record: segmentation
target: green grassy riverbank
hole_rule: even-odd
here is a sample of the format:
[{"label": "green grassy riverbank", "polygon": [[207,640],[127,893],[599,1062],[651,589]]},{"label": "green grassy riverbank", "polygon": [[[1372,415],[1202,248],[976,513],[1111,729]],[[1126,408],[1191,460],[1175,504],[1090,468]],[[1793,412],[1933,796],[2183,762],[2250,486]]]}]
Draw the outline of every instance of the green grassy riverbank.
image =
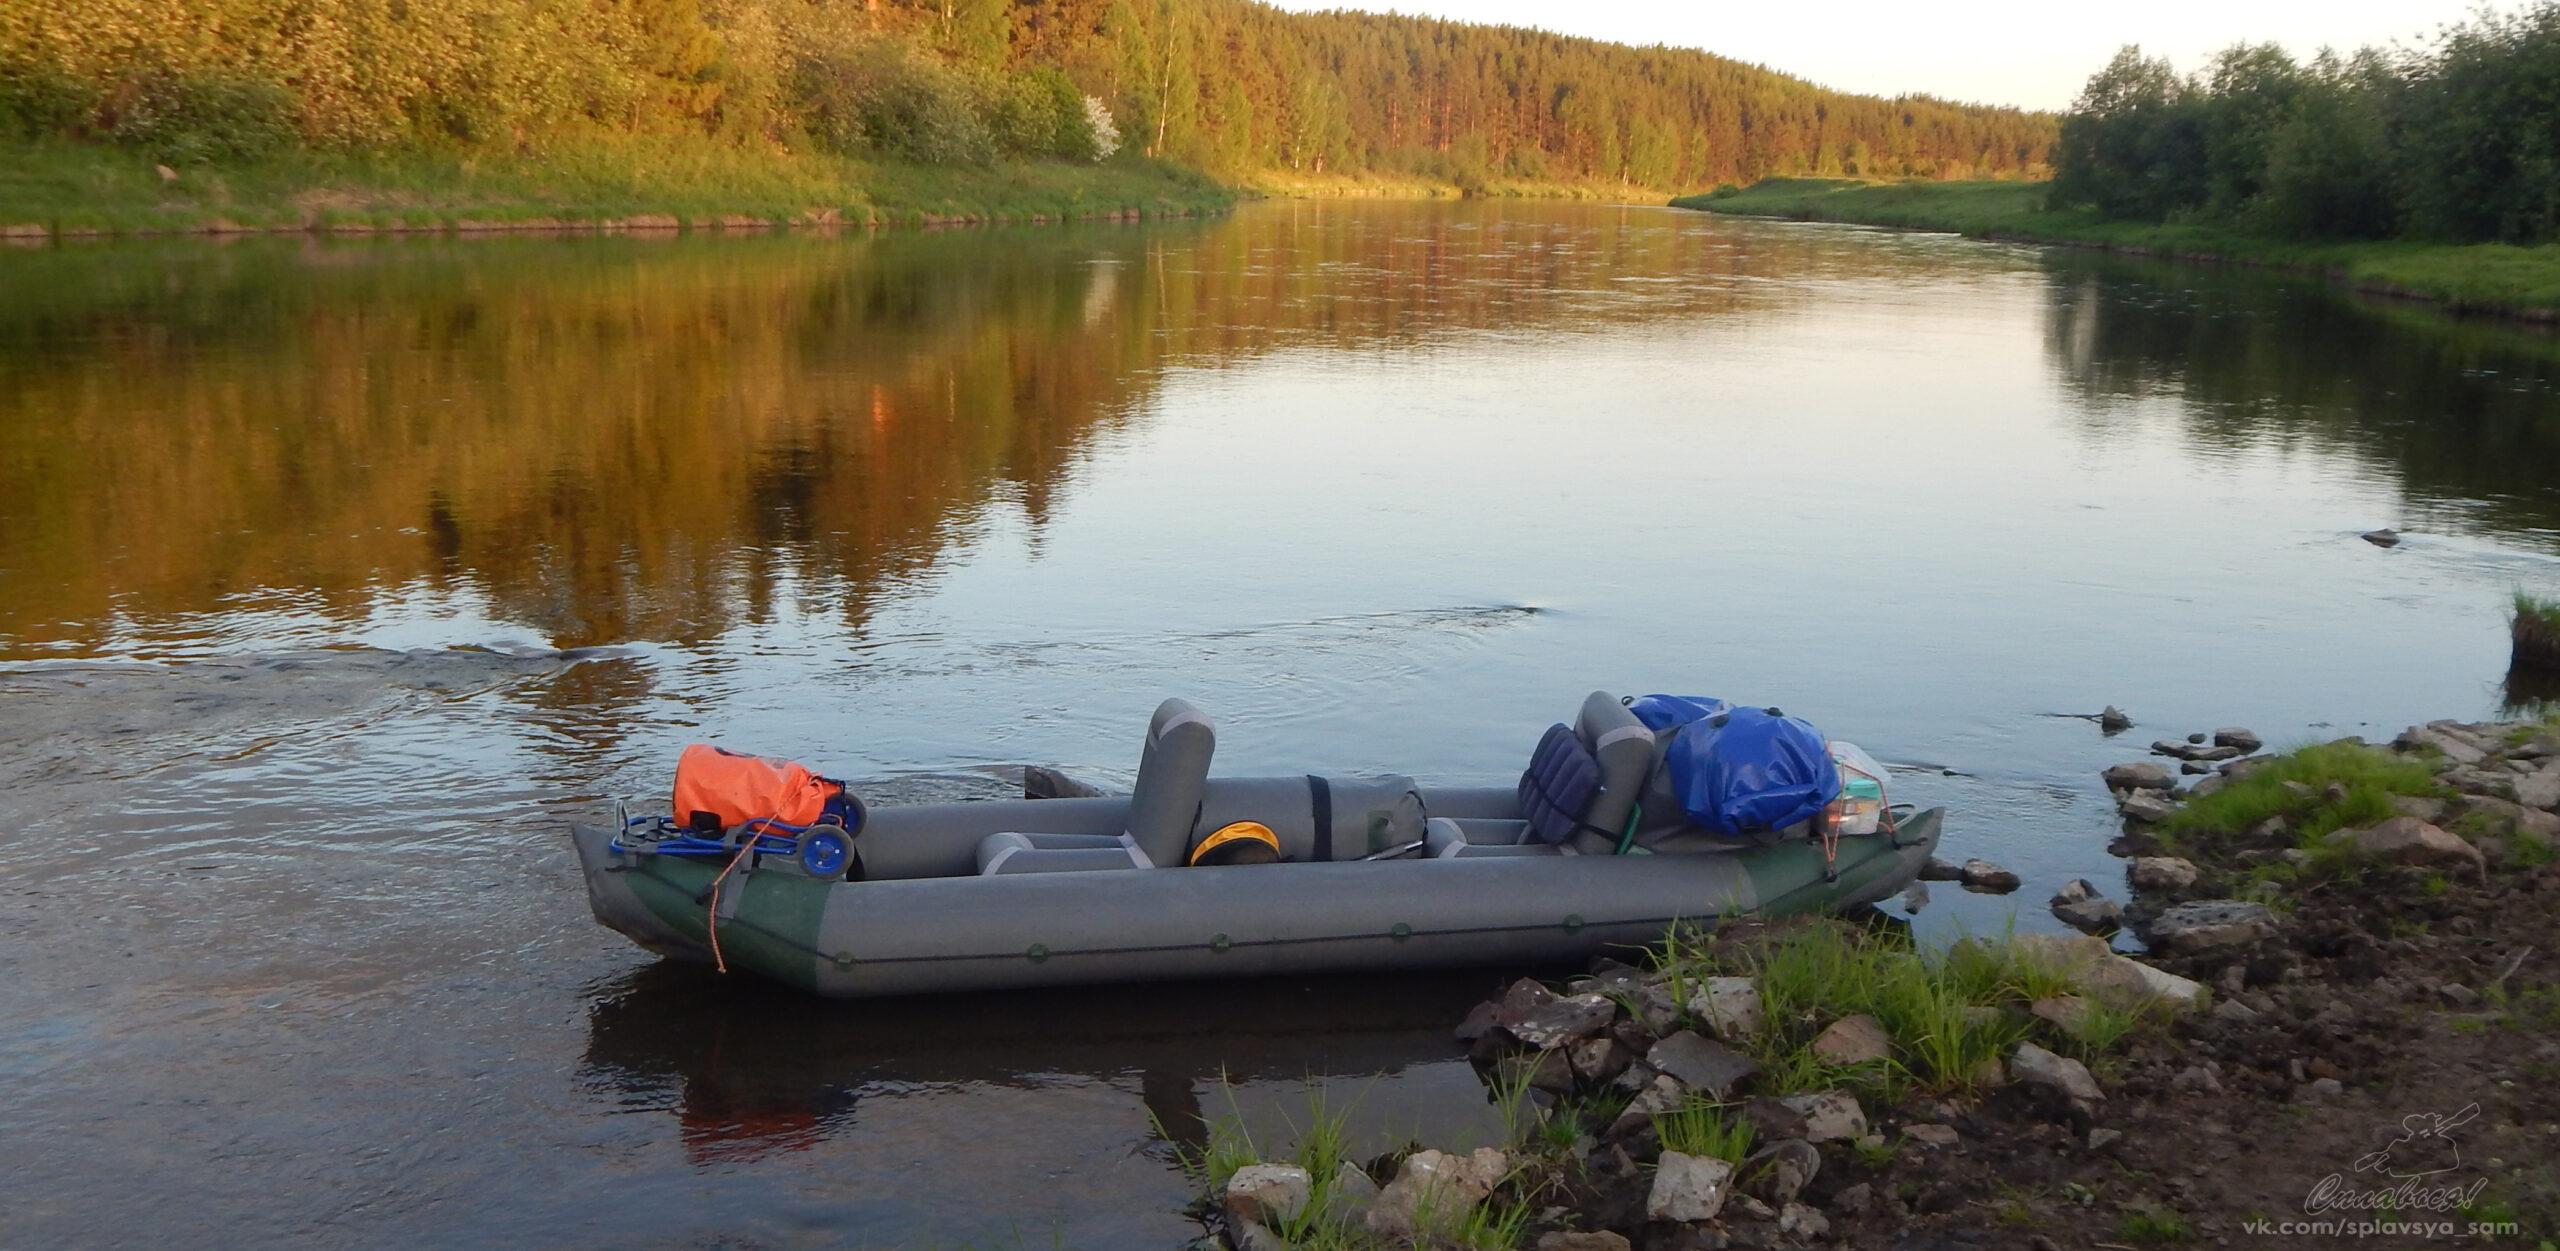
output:
[{"label": "green grassy riverbank", "polygon": [[1673,206],[1731,214],[1951,232],[1979,238],[2084,246],[2181,259],[2259,265],[2323,273],[2370,293],[2431,300],[2457,312],[2489,313],[2540,321],[2560,321],[2560,245],[2442,244],[2407,242],[2294,243],[2208,226],[2107,221],[2088,210],[2052,211],[2045,208],[2045,184],[2019,181],[1877,183],[1830,179],[1772,179],[1744,188],[1674,199]]},{"label": "green grassy riverbank", "polygon": [[1220,211],[1233,205],[1237,192],[1193,171],[1166,163],[1123,158],[1098,164],[1043,161],[931,166],[752,150],[698,139],[642,140],[615,137],[534,156],[459,152],[398,152],[364,155],[289,152],[243,161],[163,167],[124,149],[63,142],[0,144],[0,234],[12,237],[283,230],[369,231],[546,228],[727,228],[778,225],[1031,221],[1116,216],[1168,216]]}]

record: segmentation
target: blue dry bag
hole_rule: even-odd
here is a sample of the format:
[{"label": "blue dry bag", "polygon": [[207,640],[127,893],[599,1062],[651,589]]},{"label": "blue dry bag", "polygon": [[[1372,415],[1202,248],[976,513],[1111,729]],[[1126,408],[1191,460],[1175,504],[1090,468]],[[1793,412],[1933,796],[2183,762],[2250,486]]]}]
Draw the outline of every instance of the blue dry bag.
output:
[{"label": "blue dry bag", "polygon": [[1713,832],[1729,836],[1784,828],[1817,816],[1841,791],[1840,779],[1823,734],[1807,722],[1766,709],[1726,706],[1723,701],[1693,697],[1650,695],[1630,702],[1630,710],[1657,732],[1677,726],[1664,753],[1664,765],[1679,803],[1691,821]]}]

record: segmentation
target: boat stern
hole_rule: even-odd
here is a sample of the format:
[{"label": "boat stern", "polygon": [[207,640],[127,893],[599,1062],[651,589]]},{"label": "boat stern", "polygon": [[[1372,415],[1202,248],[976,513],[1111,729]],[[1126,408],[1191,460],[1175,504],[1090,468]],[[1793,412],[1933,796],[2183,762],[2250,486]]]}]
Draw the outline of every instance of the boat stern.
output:
[{"label": "boat stern", "polygon": [[628,882],[626,856],[613,848],[614,831],[601,827],[573,824],[571,830],[593,914],[600,923],[624,935],[645,950],[670,958],[703,963],[711,962],[710,951],[668,926],[634,892]]}]

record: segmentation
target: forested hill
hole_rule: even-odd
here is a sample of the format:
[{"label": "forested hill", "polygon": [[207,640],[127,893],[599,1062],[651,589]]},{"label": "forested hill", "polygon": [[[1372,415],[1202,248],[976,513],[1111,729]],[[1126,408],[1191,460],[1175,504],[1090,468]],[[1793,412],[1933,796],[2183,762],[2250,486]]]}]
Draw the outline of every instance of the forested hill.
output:
[{"label": "forested hill", "polygon": [[1108,84],[1111,99],[1158,151],[1214,169],[1267,168],[1412,171],[1444,176],[1597,179],[1660,187],[1703,186],[1801,170],[1858,175],[1984,176],[2040,170],[2056,124],[2045,115],[1910,97],[1890,100],[1828,91],[1769,70],[1694,50],[1632,47],[1529,30],[1340,11],[1296,15],[1241,0],[1036,0],[1009,8],[1013,56],[1065,68],[1081,81]]},{"label": "forested hill", "polygon": [[1419,176],[1455,182],[1581,182],[1687,189],[1789,173],[1949,177],[2040,174],[2056,127],[2051,116],[1928,99],[1854,96],[1700,51],[1622,46],[1519,29],[1343,12],[1291,14],[1246,0],[154,0],[0,0],[0,131],[134,145],[172,162],[221,159],[283,146],[349,150],[484,146],[525,153],[621,135],[704,135],[741,144],[967,164],[1005,156],[1097,159],[1128,149],[1236,177],[1260,171]]}]

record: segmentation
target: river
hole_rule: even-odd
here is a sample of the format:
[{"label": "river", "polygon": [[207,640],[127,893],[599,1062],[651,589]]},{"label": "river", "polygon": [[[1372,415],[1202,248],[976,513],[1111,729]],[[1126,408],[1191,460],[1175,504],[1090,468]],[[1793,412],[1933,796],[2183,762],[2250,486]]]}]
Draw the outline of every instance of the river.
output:
[{"label": "river", "polygon": [[[886,801],[1002,793],[1025,761],[1125,785],[1152,705],[1179,693],[1217,718],[1222,772],[1397,771],[1444,783],[1507,783],[1540,733],[1594,687],[1776,703],[1894,764],[1894,800],[1950,806],[1947,849],[2018,869],[2028,889],[2005,900],[1940,889],[1920,932],[2052,927],[2042,897],[2074,875],[2116,883],[2100,770],[2163,737],[2243,723],[2278,747],[2530,700],[2505,680],[2507,595],[2560,584],[2560,347],[2529,332],[2348,299],[2298,280],[1923,236],[1594,205],[1265,203],[1210,221],[809,235],[122,242],[0,251],[0,1125],[0,1241],[11,1245],[1176,1247],[1197,1233],[1166,1138],[1231,1112],[1278,1140],[1320,1095],[1370,1139],[1485,1140],[1500,1130],[1447,1030],[1504,971],[833,1004],[658,961],[590,922],[563,826],[665,791],[676,752],[692,740],[797,757]],[[2112,741],[2081,715],[2114,703],[2141,724]]]}]

